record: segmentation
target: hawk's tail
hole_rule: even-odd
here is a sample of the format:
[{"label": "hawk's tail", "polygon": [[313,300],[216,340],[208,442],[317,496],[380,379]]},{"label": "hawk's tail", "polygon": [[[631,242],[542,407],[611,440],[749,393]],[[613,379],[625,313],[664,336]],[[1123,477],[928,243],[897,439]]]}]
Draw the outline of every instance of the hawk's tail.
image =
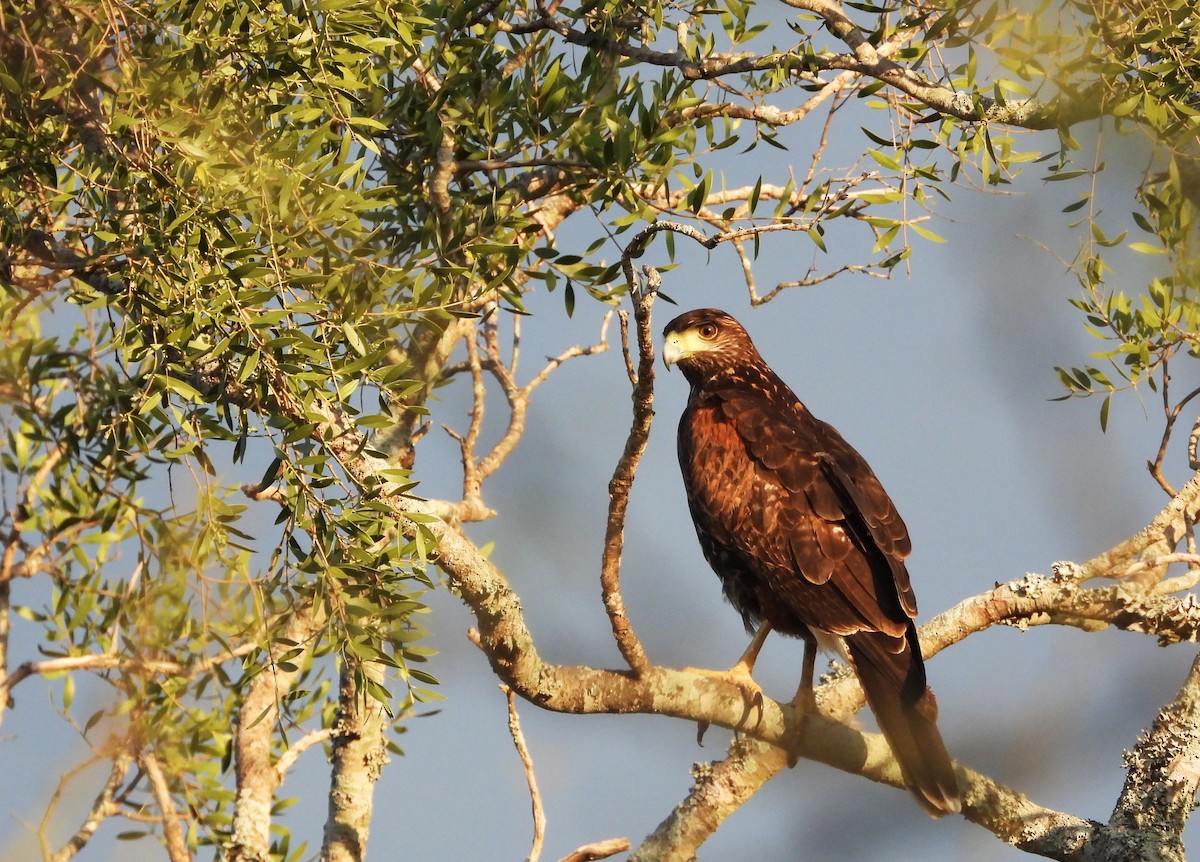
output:
[{"label": "hawk's tail", "polygon": [[927,687],[923,662],[914,626],[910,625],[905,637],[901,640],[879,632],[862,632],[847,636],[845,640],[858,677],[881,730],[891,747],[907,785],[928,813],[936,817],[961,811],[961,798],[953,767],[937,726],[937,704],[933,692]]}]

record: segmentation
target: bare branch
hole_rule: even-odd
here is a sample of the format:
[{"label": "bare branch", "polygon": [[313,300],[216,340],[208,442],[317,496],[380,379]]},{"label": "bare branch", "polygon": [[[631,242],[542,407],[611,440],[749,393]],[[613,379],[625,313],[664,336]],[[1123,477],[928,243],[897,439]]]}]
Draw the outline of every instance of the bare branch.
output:
[{"label": "bare branch", "polygon": [[[486,403],[486,391],[482,371],[482,365],[476,340],[473,334],[465,339],[472,388],[472,406],[468,431],[463,436],[444,426],[445,430],[459,443],[463,476],[463,512],[460,517],[464,520],[480,520],[494,516],[494,512],[483,504],[481,490],[483,478],[475,452],[485,413]],[[494,318],[483,324],[491,330],[495,327]]]},{"label": "bare branch", "polygon": [[[484,324],[484,356],[480,356],[478,346],[473,338],[466,339],[468,358],[466,367],[471,372],[473,399],[470,423],[467,433],[462,435],[443,425],[448,434],[459,443],[463,470],[463,498],[461,503],[447,503],[445,509],[448,516],[459,522],[479,521],[493,517],[496,513],[483,502],[482,483],[502,466],[524,436],[529,401],[533,393],[554,371],[573,358],[593,355],[607,351],[607,331],[612,315],[611,310],[603,318],[598,342],[586,346],[574,345],[555,357],[548,358],[546,365],[523,387],[515,382],[514,374],[518,356],[519,324],[514,322],[513,346],[510,359],[506,362],[501,348],[495,313]],[[510,409],[508,424],[502,436],[482,458],[477,458],[476,451],[485,410],[486,392],[483,376],[485,368],[499,384]]]},{"label": "bare branch", "polygon": [[149,780],[159,811],[164,834],[164,842],[171,862],[190,862],[192,857],[186,843],[184,831],[169,788],[166,777],[157,758],[153,753],[143,750],[137,754],[137,761]]},{"label": "bare branch", "polygon": [[[646,268],[646,288],[639,291],[633,280],[629,283],[638,335],[639,359],[633,395],[633,418],[623,451],[608,486],[610,498],[601,567],[601,584],[603,600],[618,647],[631,668],[640,676],[648,672],[651,666],[628,620],[620,590],[620,561],[624,538],[624,528],[629,496],[636,471],[647,444],[653,415],[654,351],[651,331],[651,310],[659,285],[657,271]],[[627,274],[632,272],[628,248],[622,258],[622,265]]]},{"label": "bare branch", "polygon": [[508,714],[508,728],[523,768],[530,794],[534,829],[531,850],[526,862],[538,862],[543,847],[546,819],[534,771],[532,759],[529,753],[520,725],[513,690],[502,683],[499,687],[506,697]]},{"label": "bare branch", "polygon": [[[1163,358],[1162,365],[1161,399],[1164,416],[1164,427],[1159,447],[1154,459],[1148,463],[1148,468],[1152,476],[1168,495],[1174,497],[1178,493],[1166,478],[1162,470],[1169,443],[1172,437],[1175,424],[1186,405],[1200,394],[1200,389],[1194,389],[1172,406],[1170,392],[1171,376],[1168,369],[1168,358]],[[1193,438],[1196,432],[1194,427],[1193,437],[1189,437],[1189,454],[1194,452]],[[1194,465],[1191,469],[1196,470],[1200,468]],[[1189,461],[1195,460],[1189,457]],[[1199,422],[1196,427],[1200,427]]]},{"label": "bare branch", "polygon": [[335,734],[336,730],[332,727],[314,729],[293,743],[280,755],[275,764],[275,770],[277,777],[277,782],[281,784],[284,780],[288,771],[305,751],[314,746],[323,744],[331,739]]},{"label": "bare branch", "polygon": [[638,381],[637,374],[632,357],[629,340],[628,312],[622,309],[619,313],[619,325],[623,356],[628,378],[632,386],[636,387]]},{"label": "bare branch", "polygon": [[126,751],[121,750],[114,754],[109,775],[80,827],[67,843],[50,857],[50,862],[68,862],[86,845],[102,822],[109,816],[116,813],[115,794],[132,762],[132,756]]},{"label": "bare branch", "polygon": [[[529,400],[536,388],[546,381],[555,370],[571,359],[599,354],[608,350],[607,331],[613,312],[609,311],[604,315],[598,342],[586,346],[576,345],[567,349],[557,356],[549,358],[545,366],[524,386],[518,387],[503,364],[498,344],[489,347],[490,367],[500,381],[510,407],[510,421],[505,433],[492,449],[480,462],[480,474],[485,478],[493,474],[510,455],[524,433]],[[514,347],[514,355],[511,361],[515,367],[516,356]]]},{"label": "bare branch", "polygon": [[558,862],[592,862],[610,857],[629,850],[630,844],[626,838],[614,838],[592,843],[579,847]]},{"label": "bare branch", "polygon": [[743,739],[733,743],[725,760],[708,764],[696,764],[693,768],[694,783],[688,795],[642,843],[629,858],[629,862],[685,862],[695,857],[696,849],[735,811],[771,778],[788,766],[788,753],[782,748],[752,739]]},{"label": "bare branch", "polygon": [[607,351],[608,347],[607,336],[607,331],[615,310],[610,310],[603,316],[599,338],[596,343],[586,346],[572,346],[557,356],[549,358],[546,364],[540,372],[523,387],[522,391],[528,396],[538,386],[545,382],[554,371],[563,364],[573,358],[593,355]]}]

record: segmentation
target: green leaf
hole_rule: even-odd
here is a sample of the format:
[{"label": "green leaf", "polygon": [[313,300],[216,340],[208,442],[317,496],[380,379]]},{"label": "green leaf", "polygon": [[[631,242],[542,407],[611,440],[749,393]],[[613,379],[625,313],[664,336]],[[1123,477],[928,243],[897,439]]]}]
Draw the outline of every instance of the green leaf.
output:
[{"label": "green leaf", "polygon": [[748,200],[748,211],[753,214],[758,204],[761,195],[763,180],[761,174],[757,180]]},{"label": "green leaf", "polygon": [[946,239],[940,235],[918,224],[914,223],[910,225],[918,234],[928,240],[939,243],[945,243]]}]

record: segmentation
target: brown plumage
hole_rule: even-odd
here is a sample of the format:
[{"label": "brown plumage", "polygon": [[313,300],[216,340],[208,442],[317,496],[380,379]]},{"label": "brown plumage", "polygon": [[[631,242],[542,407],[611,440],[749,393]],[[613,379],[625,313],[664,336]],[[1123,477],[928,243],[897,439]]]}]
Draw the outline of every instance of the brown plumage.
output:
[{"label": "brown plumage", "polygon": [[678,431],[678,451],[689,506],[703,553],[720,578],[726,596],[751,630],[764,620],[784,634],[803,638],[808,646],[806,670],[810,671],[815,639],[825,645],[842,643],[907,783],[923,806],[933,815],[960,811],[961,803],[952,765],[936,725],[937,704],[928,686],[913,619],[918,611],[904,560],[911,548],[907,530],[895,507],[865,460],[829,425],[814,417],[764,361],[741,325],[722,310],[700,309],[679,316],[665,327],[664,361],[680,366],[692,389]]}]

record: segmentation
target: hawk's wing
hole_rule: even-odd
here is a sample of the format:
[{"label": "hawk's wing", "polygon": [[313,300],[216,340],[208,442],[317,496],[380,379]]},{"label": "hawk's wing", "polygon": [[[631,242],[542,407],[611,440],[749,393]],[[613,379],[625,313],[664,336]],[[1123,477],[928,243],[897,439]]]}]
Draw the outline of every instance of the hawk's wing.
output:
[{"label": "hawk's wing", "polygon": [[837,634],[875,630],[902,639],[917,608],[903,560],[910,550],[907,531],[897,511],[864,459],[830,426],[812,417],[784,385],[766,387],[750,386],[718,389],[688,408],[680,439],[693,454],[684,476],[694,517],[715,543],[745,559],[745,567],[758,572],[771,601],[780,601],[806,625]]}]

